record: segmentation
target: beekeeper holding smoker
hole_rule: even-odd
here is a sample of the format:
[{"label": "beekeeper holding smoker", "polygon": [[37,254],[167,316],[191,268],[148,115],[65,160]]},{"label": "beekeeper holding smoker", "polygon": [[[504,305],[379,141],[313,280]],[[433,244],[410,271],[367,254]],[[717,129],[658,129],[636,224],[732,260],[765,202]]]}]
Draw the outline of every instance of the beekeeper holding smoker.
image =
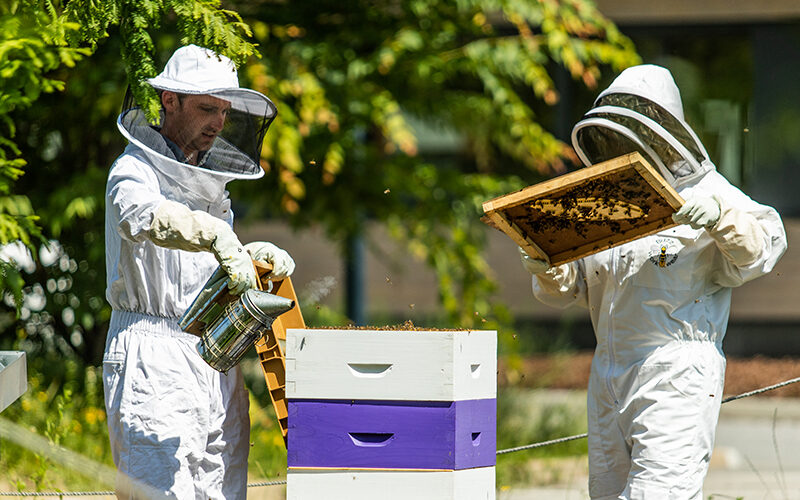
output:
[{"label": "beekeeper holding smoker", "polygon": [[717,172],[701,142],[685,121],[680,94],[668,69],[645,64],[624,70],[601,95],[572,132],[572,142],[582,162],[588,166],[636,151],[652,164],[687,202],[672,218],[681,225],[554,268],[522,253],[523,266],[533,274],[533,293],[543,303],[562,308],[578,302],[589,310],[597,341],[588,388],[589,493],[592,499],[701,499],[703,485],[714,443],[714,436],[723,390],[725,363],[722,345],[729,314],[732,288],[770,272],[788,245],[780,216],[773,208],[754,202]]},{"label": "beekeeper holding smoker", "polygon": [[113,308],[103,362],[105,399],[113,458],[121,475],[178,499],[245,499],[249,442],[248,396],[239,366],[222,374],[203,362],[196,349],[198,338],[180,330],[178,320],[218,266],[226,273],[229,290],[236,295],[257,286],[257,276],[251,258],[273,265],[272,279],[279,280],[291,275],[295,265],[288,253],[268,242],[241,243],[232,230],[233,214],[225,184],[235,179],[256,179],[264,175],[259,163],[262,139],[277,111],[272,102],[261,93],[239,87],[236,69],[229,59],[193,44],[176,50],[160,75],[146,81],[159,93],[162,107],[160,124],[154,127],[128,96],[116,125],[130,143],[110,169],[106,192],[106,245],[107,299]]}]

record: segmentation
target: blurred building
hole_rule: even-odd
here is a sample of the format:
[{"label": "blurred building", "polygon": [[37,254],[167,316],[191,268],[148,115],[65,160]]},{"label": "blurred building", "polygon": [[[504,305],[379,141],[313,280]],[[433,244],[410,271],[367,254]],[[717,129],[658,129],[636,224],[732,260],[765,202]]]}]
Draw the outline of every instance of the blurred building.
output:
[{"label": "blurred building", "polygon": [[[672,71],[683,95],[686,117],[704,143],[721,173],[755,199],[776,207],[785,219],[790,248],[774,272],[734,291],[732,311],[725,348],[730,355],[800,355],[800,247],[793,246],[800,236],[800,197],[795,190],[800,184],[800,2],[793,0],[721,0],[653,2],[634,0],[596,0],[597,6],[633,40],[644,62],[663,65]],[[413,321],[422,325],[439,312],[435,276],[421,263],[413,261],[376,226],[370,226],[364,267],[365,305],[369,323]],[[520,266],[514,244],[501,233],[487,228],[489,239],[488,259],[501,286],[496,299],[509,306],[517,319],[523,343],[533,349],[567,345],[579,348],[593,348],[594,340],[586,312],[577,308],[563,311],[542,306],[531,297],[529,277]],[[300,291],[324,304],[343,311],[345,275],[336,245],[314,230],[296,234],[276,224],[239,228],[244,240],[269,238],[288,249],[299,263],[294,281]],[[564,74],[556,78],[562,98],[548,128],[567,141],[571,127],[590,106],[596,92],[591,94]],[[460,146],[459,138],[425,133],[420,146],[438,155],[455,154]],[[604,88],[615,75],[608,75],[599,88]],[[313,301],[306,301],[306,308],[316,307]]]}]

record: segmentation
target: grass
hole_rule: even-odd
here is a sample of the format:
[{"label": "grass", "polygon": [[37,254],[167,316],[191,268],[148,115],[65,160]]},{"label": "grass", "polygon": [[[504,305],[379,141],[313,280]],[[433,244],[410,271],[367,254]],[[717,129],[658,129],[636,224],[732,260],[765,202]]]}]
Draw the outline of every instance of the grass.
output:
[{"label": "grass", "polygon": [[[586,432],[585,394],[572,392],[556,392],[508,387],[501,390],[498,396],[498,446],[499,450],[580,434]],[[497,462],[497,488],[525,485],[544,485],[562,482],[568,474],[584,473],[587,449],[585,438],[564,443],[499,455]]]},{"label": "grass", "polygon": [[[108,441],[102,395],[101,368],[87,367],[82,372],[80,381],[75,379],[71,382],[46,381],[42,374],[29,371],[28,390],[22,397],[3,412],[2,417],[17,423],[41,436],[46,437],[52,445],[64,447],[104,464],[111,465],[111,457]],[[38,491],[60,489],[83,489],[96,487],[97,483],[93,478],[88,478],[53,463],[44,457],[7,440],[0,440],[0,470],[6,471],[4,478],[17,491]],[[68,372],[79,372],[73,364],[65,363]],[[75,391],[75,385],[81,386],[82,391]],[[108,489],[108,485],[104,485],[103,489]]]},{"label": "grass", "polygon": [[[30,373],[28,391],[2,413],[2,418],[10,420],[45,438],[54,446],[62,446],[98,463],[113,467],[106,423],[102,392],[102,367],[86,367],[83,373],[82,391],[78,392],[71,388],[72,383],[46,385],[43,376]],[[100,483],[97,478],[81,476],[81,470],[74,470],[64,467],[9,440],[0,439],[0,470],[4,471],[0,480],[0,491],[45,491],[60,490],[64,491],[111,490],[113,485]],[[249,463],[249,476],[257,480],[285,476],[286,452],[282,436],[274,417],[271,403],[251,391],[251,445]]]}]

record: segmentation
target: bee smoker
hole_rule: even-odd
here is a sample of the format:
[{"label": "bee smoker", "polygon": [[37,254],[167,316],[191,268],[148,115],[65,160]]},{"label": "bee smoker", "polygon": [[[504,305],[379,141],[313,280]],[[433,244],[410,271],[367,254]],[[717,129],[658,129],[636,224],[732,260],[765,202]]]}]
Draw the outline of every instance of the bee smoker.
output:
[{"label": "bee smoker", "polygon": [[204,286],[202,291],[179,321],[180,329],[201,337],[196,348],[201,357],[214,369],[224,373],[237,364],[252,345],[269,330],[275,318],[294,307],[295,301],[266,292],[250,289],[237,297],[229,292],[224,273],[218,269]]}]

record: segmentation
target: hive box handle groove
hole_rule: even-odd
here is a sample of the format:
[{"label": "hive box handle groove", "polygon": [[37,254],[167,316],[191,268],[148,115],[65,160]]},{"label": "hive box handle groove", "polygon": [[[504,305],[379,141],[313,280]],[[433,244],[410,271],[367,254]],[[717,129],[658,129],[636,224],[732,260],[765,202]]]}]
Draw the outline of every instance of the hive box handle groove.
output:
[{"label": "hive box handle groove", "polygon": [[480,440],[481,432],[473,432],[472,434],[471,432],[472,444],[475,448],[476,447],[480,445]]},{"label": "hive box handle groove", "polygon": [[394,434],[392,433],[364,433],[353,432],[348,433],[351,439],[356,446],[363,447],[382,447],[388,445],[393,440]]},{"label": "hive box handle groove", "polygon": [[353,374],[358,377],[371,377],[376,378],[385,376],[391,369],[393,365],[389,364],[363,363],[348,363],[348,366]]}]

